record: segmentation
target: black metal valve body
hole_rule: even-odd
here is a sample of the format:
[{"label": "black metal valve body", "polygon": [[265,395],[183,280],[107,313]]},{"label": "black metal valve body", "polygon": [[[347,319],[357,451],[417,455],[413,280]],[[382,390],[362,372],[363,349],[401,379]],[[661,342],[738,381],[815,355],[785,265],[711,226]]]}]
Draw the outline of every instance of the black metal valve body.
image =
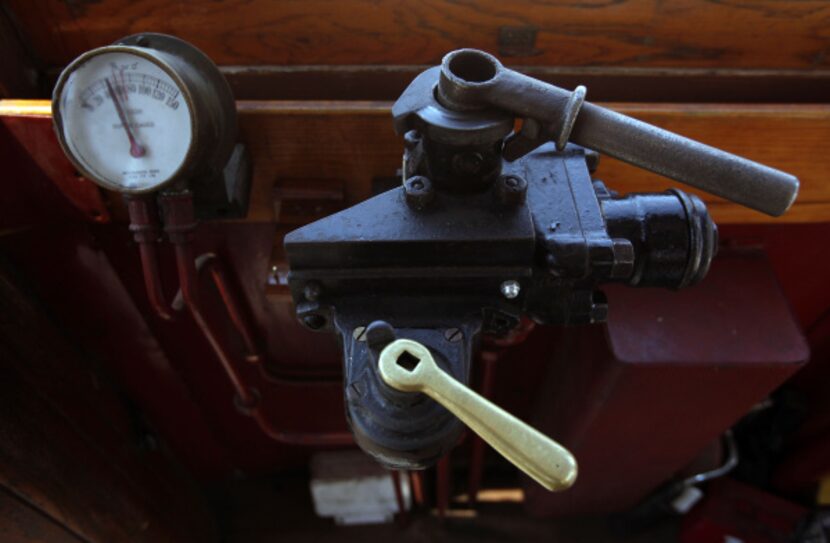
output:
[{"label": "black metal valve body", "polygon": [[343,342],[345,403],[350,425],[360,447],[384,464],[396,469],[419,469],[430,465],[457,443],[462,428],[457,420],[434,401],[420,394],[395,392],[377,377],[377,360],[382,348],[396,338],[411,338],[427,345],[442,368],[464,384],[469,380],[471,360],[481,334],[504,335],[526,317],[543,324],[571,325],[604,322],[609,309],[599,285],[616,281],[635,286],[685,287],[702,279],[717,248],[717,231],[700,199],[676,190],[653,194],[615,195],[591,175],[599,160],[596,153],[575,145],[542,144],[509,163],[503,156],[505,142],[513,136],[513,116],[494,110],[459,111],[448,109],[435,98],[436,68],[417,77],[393,108],[397,130],[406,136],[401,185],[345,210],[295,230],[284,238],[291,271],[288,280],[299,320],[311,329],[338,332]]}]

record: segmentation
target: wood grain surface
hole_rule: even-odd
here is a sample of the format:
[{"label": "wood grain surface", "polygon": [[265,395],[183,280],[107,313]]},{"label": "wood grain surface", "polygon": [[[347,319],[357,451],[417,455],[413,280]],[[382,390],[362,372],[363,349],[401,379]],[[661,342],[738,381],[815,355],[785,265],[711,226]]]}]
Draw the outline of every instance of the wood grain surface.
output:
[{"label": "wood grain surface", "polygon": [[[765,105],[645,104],[603,104],[623,113],[725,150],[794,174],[801,179],[801,191],[792,209],[783,217],[776,219],[697,191],[613,159],[603,157],[596,175],[617,192],[661,191],[673,186],[700,194],[709,205],[715,219],[720,223],[791,222],[830,222],[830,153],[826,152],[830,134],[830,105]],[[299,180],[344,180],[344,204],[350,205],[369,197],[374,178],[393,176],[401,161],[402,140],[393,133],[389,102],[239,101],[238,106],[241,138],[250,150],[255,167],[248,221],[274,221],[273,189],[281,183]],[[42,117],[50,115],[49,101],[0,101],[0,121],[9,126],[9,120],[27,116]]]},{"label": "wood grain surface", "polygon": [[[673,186],[698,194],[708,203],[715,219],[721,223],[768,222],[818,222],[830,220],[830,155],[824,151],[830,134],[830,106],[748,106],[628,104],[605,104],[613,109],[675,132],[797,175],[801,181],[801,192],[794,206],[783,218],[775,219],[679,184],[608,157],[603,157],[596,176],[620,193],[664,190]],[[238,102],[241,132],[253,155],[255,171],[250,218],[272,219],[271,189],[283,179],[342,179],[346,181],[346,203],[351,204],[370,196],[372,179],[392,175],[401,161],[402,141],[393,133],[388,103],[318,102]]]},{"label": "wood grain surface", "polygon": [[14,23],[2,10],[2,5],[0,5],[0,98],[7,98],[32,96],[40,90],[37,86],[35,65],[29,53],[22,42]]},{"label": "wood grain surface", "polygon": [[[10,492],[35,511],[52,520],[55,526],[44,526],[44,522],[21,520],[32,528],[50,528],[50,533],[62,526],[67,533],[87,542],[133,541],[137,542],[218,541],[218,534],[205,500],[188,475],[158,446],[155,451],[141,445],[140,419],[92,352],[82,352],[62,322],[57,321],[44,300],[37,297],[5,251],[0,266],[0,375],[0,489]],[[2,530],[15,528],[2,514],[9,504],[0,503],[0,541],[14,541]],[[60,541],[52,532],[48,541]]]},{"label": "wood grain surface", "polygon": [[7,488],[0,488],[0,541],[7,543],[84,543],[84,539],[72,532],[41,510],[34,507],[22,500]]},{"label": "wood grain surface", "polygon": [[519,0],[314,0],[292,1],[250,0],[118,0],[96,1],[43,0],[9,0],[5,3],[36,57],[48,66],[63,65],[82,52],[133,33],[149,31],[172,33],[199,46],[219,65],[298,65],[435,64],[447,51],[460,47],[477,47],[503,56],[508,63],[523,65],[588,66],[830,69],[830,2],[819,0],[589,0],[574,2]]}]

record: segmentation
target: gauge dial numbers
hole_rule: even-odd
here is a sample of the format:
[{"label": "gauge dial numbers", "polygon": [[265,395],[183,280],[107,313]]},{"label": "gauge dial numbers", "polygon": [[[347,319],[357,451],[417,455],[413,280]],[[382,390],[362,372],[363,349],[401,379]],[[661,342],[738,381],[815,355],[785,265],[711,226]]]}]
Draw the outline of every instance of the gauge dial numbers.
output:
[{"label": "gauge dial numbers", "polygon": [[127,193],[140,193],[153,191],[173,180],[186,168],[196,132],[192,101],[183,82],[168,65],[138,48],[111,46],[93,50],[78,58],[61,74],[53,98],[53,116],[58,137],[67,155],[83,174],[104,187]]}]

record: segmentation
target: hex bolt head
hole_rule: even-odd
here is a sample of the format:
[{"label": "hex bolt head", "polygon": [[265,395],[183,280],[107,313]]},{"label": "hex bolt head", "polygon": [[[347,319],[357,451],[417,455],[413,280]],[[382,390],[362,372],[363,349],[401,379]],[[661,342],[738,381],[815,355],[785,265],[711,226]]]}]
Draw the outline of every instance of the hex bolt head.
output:
[{"label": "hex bolt head", "polygon": [[613,255],[614,261],[609,277],[616,279],[627,279],[633,275],[635,267],[635,253],[633,245],[630,240],[625,239],[616,238],[612,240]]},{"label": "hex bolt head", "polygon": [[411,150],[415,148],[420,143],[421,139],[421,135],[419,131],[415,130],[410,130],[405,133],[404,138],[404,144],[407,149]]},{"label": "hex bolt head", "polygon": [[320,284],[316,282],[308,282],[303,291],[304,296],[307,300],[312,301],[317,301],[322,293],[322,288]]},{"label": "hex bolt head", "polygon": [[406,201],[413,209],[420,210],[426,207],[434,199],[434,193],[431,181],[427,177],[421,176],[413,176],[404,181],[404,190]]},{"label": "hex bolt head", "polygon": [[503,296],[508,299],[514,299],[518,297],[521,291],[521,286],[519,282],[515,280],[507,280],[502,283],[500,287],[500,291]]},{"label": "hex bolt head", "polygon": [[496,195],[500,202],[506,205],[511,206],[520,205],[524,203],[526,199],[527,187],[527,182],[521,177],[514,175],[503,175],[496,181]]}]

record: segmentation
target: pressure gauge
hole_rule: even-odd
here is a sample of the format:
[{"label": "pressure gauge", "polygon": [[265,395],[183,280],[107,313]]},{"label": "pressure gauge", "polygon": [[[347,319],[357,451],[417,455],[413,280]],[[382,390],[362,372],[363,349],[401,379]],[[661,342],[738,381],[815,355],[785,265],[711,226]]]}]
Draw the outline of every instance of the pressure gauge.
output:
[{"label": "pressure gauge", "polygon": [[227,82],[210,59],[195,47],[172,36],[145,33],[124,38],[115,44],[89,51],[72,62],[62,73],[54,90],[52,106],[55,129],[64,152],[83,175],[105,188],[131,194],[151,192],[179,181],[188,181],[194,177],[211,175],[224,166],[230,155],[236,136],[236,116],[234,99]]}]

